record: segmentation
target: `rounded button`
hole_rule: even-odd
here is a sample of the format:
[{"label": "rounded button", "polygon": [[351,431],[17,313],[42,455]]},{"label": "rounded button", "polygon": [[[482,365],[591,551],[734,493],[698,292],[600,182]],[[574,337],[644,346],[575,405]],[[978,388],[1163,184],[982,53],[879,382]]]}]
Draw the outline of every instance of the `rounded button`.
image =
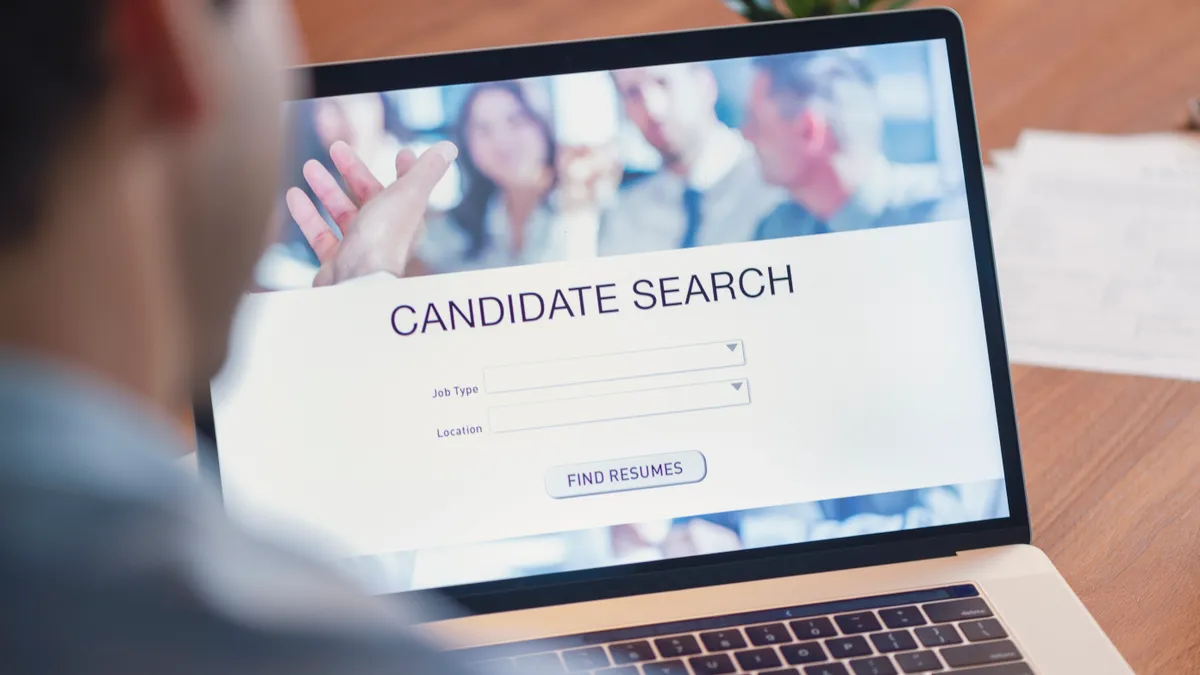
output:
[{"label": "rounded button", "polygon": [[700,451],[679,451],[667,453],[552,467],[546,473],[545,484],[548,495],[557,499],[702,482],[707,474],[706,458]]}]

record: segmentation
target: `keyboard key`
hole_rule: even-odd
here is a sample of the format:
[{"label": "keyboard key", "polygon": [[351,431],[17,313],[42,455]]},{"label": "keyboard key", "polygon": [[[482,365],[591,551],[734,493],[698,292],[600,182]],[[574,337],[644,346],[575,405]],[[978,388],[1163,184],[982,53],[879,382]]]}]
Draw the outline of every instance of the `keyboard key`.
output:
[{"label": "keyboard key", "polygon": [[707,650],[711,652],[722,651],[744,648],[747,644],[741,633],[737,628],[723,630],[704,633],[700,633],[700,638]]},{"label": "keyboard key", "polygon": [[690,675],[687,667],[682,660],[671,660],[644,664],[642,668],[644,675]]},{"label": "keyboard key", "polygon": [[791,642],[792,638],[786,627],[781,623],[758,626],[754,626],[745,628],[745,632],[751,643],[756,646],[762,646],[774,644],[781,644]]},{"label": "keyboard key", "polygon": [[887,656],[850,661],[850,665],[855,675],[896,675],[897,672]]},{"label": "keyboard key", "polygon": [[873,634],[869,637],[878,651],[882,653],[917,649],[917,644],[908,630],[898,630],[889,632]]},{"label": "keyboard key", "polygon": [[942,649],[941,653],[948,666],[953,668],[967,666],[1019,660],[1023,657],[1011,641],[1005,640],[1004,641],[980,643]]},{"label": "keyboard key", "polygon": [[888,628],[900,628],[924,625],[926,621],[924,617],[918,608],[914,606],[909,606],[905,607],[891,608],[878,610],[878,614]]},{"label": "keyboard key", "polygon": [[941,670],[942,666],[941,662],[933,651],[919,651],[897,654],[894,657],[897,664],[904,673],[916,673]]},{"label": "keyboard key", "polygon": [[754,671],[778,667],[783,665],[773,649],[769,648],[762,648],[738,652],[734,655],[742,670],[749,671]]},{"label": "keyboard key", "polygon": [[959,628],[968,641],[973,642],[1001,639],[1008,637],[1006,632],[999,622],[995,618],[960,623]]},{"label": "keyboard key", "polygon": [[629,665],[609,668],[595,671],[592,675],[639,675],[639,668],[635,665]]},{"label": "keyboard key", "polygon": [[933,623],[938,623],[983,618],[992,616],[991,610],[981,598],[969,598],[937,603],[924,604],[923,608],[926,614]]},{"label": "keyboard key", "polygon": [[549,675],[558,675],[566,672],[562,662],[557,653],[546,653],[514,658],[514,665],[519,672],[534,673]]},{"label": "keyboard key", "polygon": [[870,632],[880,630],[882,627],[873,612],[866,611],[856,613],[837,615],[834,618],[838,626],[844,634],[850,634]]},{"label": "keyboard key", "polygon": [[873,653],[865,638],[858,636],[845,637],[826,640],[825,644],[832,658],[839,659],[869,655]]},{"label": "keyboard key", "polygon": [[961,675],[1034,675],[1032,670],[1025,662],[1018,662],[960,670],[953,671]]},{"label": "keyboard key", "polygon": [[602,669],[611,666],[608,656],[603,647],[587,647],[589,648],[577,649],[563,652],[562,657],[568,671],[573,672]]},{"label": "keyboard key", "polygon": [[655,660],[656,657],[649,643],[645,641],[640,641],[631,643],[611,644],[608,648],[614,663],[618,665],[622,665],[637,662]]},{"label": "keyboard key", "polygon": [[637,665],[631,665],[627,666],[621,666],[594,671],[593,675],[639,675],[639,671]]},{"label": "keyboard key", "polygon": [[785,668],[776,670],[764,671],[757,675],[799,675],[799,671],[794,668]]},{"label": "keyboard key", "polygon": [[805,667],[804,671],[805,675],[850,675],[842,663],[829,663]]},{"label": "keyboard key", "polygon": [[736,669],[733,662],[727,654],[711,654],[703,656],[693,657],[688,660],[693,670],[696,675],[722,675],[729,673],[735,672]]},{"label": "keyboard key", "polygon": [[962,639],[956,630],[953,625],[941,625],[939,626],[929,626],[916,628],[915,631],[917,637],[925,647],[934,647],[961,643]]},{"label": "keyboard key", "polygon": [[823,617],[801,620],[791,622],[790,626],[798,639],[803,640],[817,638],[831,637],[837,635],[837,631],[830,619]]},{"label": "keyboard key", "polygon": [[798,664],[811,663],[826,660],[825,651],[818,642],[808,642],[796,644],[786,645],[780,647],[780,652],[789,664]]},{"label": "keyboard key", "polygon": [[681,635],[667,638],[662,638],[655,640],[655,645],[661,655],[665,658],[694,655],[702,652],[701,648],[695,637],[691,635]]}]

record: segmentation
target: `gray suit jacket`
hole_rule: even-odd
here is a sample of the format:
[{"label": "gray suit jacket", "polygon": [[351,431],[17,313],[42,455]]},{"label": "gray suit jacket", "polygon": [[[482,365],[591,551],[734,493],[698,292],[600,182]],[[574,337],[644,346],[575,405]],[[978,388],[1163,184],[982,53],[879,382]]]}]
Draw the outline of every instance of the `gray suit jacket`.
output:
[{"label": "gray suit jacket", "polygon": [[[631,254],[680,248],[687,227],[687,219],[683,204],[686,181],[681,177],[662,170],[621,191],[614,206],[604,217],[599,242],[599,255]],[[704,246],[753,241],[756,224],[786,197],[783,192],[766,184],[762,179],[758,163],[751,146],[738,138],[740,142],[733,145],[737,154],[726,172],[712,185],[704,190],[700,208],[701,218],[696,246]]]}]

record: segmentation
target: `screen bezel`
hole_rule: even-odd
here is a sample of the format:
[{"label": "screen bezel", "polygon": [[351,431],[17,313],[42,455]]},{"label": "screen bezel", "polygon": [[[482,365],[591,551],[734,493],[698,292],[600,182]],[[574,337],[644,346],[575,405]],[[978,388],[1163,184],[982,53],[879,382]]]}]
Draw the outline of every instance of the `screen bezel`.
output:
[{"label": "screen bezel", "polygon": [[[1010,517],[969,523],[550,574],[437,589],[474,613],[501,611],[954,555],[961,550],[1029,542],[1031,535],[1010,376],[962,23],[950,9],[935,8],[811,20],[798,20],[636,36],[322,65],[297,69],[313,83],[310,98],[533,77],[669,63],[731,59],[783,53],[941,39],[946,42],[972,231]],[[219,457],[208,390],[197,395],[195,414],[201,468],[219,484]]]}]

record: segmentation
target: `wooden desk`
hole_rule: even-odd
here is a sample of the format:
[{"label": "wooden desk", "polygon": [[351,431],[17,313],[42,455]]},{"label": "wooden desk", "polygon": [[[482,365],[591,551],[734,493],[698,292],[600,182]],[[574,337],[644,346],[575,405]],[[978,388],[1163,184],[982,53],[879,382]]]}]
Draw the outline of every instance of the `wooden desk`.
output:
[{"label": "wooden desk", "polygon": [[[1200,384],[1016,366],[1013,370],[1036,545],[1047,552],[1138,673],[1200,672]],[[1185,118],[1184,100],[1200,92],[1200,2],[1185,0],[1142,2],[1111,0],[963,0],[950,3],[964,16],[984,150],[1011,145],[1022,127],[1036,127],[1111,132],[1153,131],[1180,128]],[[297,0],[299,18],[312,61],[340,60],[729,24],[739,19],[715,0],[506,0],[497,3],[467,0]]]}]

